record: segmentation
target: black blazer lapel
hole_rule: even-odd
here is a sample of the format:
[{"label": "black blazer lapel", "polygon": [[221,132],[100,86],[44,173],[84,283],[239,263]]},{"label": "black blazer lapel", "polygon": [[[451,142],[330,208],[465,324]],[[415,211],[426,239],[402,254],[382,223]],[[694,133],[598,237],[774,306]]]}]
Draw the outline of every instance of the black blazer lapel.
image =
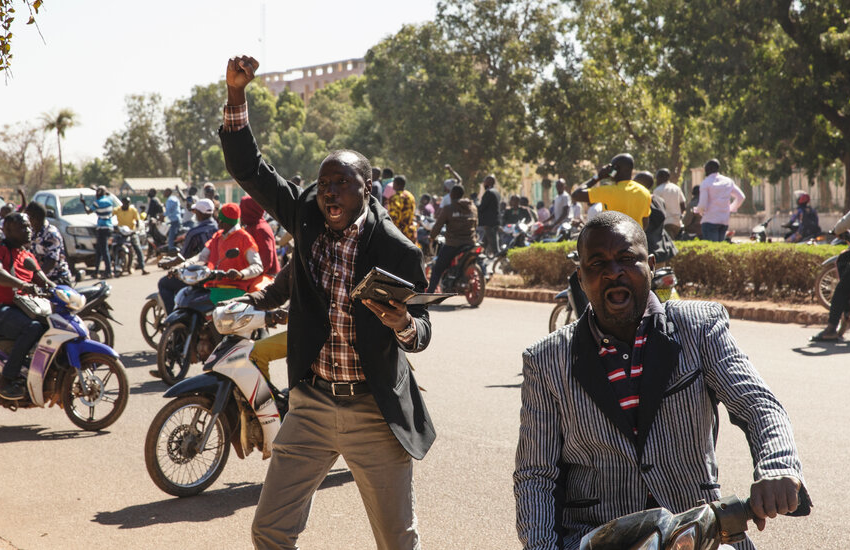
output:
[{"label": "black blazer lapel", "polygon": [[366,207],[366,217],[364,224],[358,243],[356,261],[355,259],[354,283],[356,286],[366,275],[366,267],[372,267],[373,264],[366,259],[366,255],[374,232],[379,220],[377,208],[373,208],[378,205],[376,199],[370,195],[369,201]]},{"label": "black blazer lapel", "polygon": [[599,357],[597,346],[590,329],[588,312],[586,311],[577,325],[571,370],[573,376],[588,394],[597,406],[620,431],[633,442],[634,434],[628,419],[623,411],[607,377],[607,373]]},{"label": "black blazer lapel", "polygon": [[668,382],[678,363],[678,359],[681,348],[680,344],[671,338],[666,325],[666,315],[656,315],[653,320],[653,325],[647,333],[646,347],[644,351],[643,364],[644,368],[641,380],[640,403],[638,411],[638,426],[637,445],[638,459],[640,459],[650,429],[659,409]]},{"label": "black blazer lapel", "polygon": [[299,222],[301,226],[298,229],[300,236],[296,241],[296,251],[299,256],[305,271],[312,291],[319,296],[323,303],[327,303],[327,299],[323,291],[321,291],[310,267],[310,260],[314,243],[324,229],[324,218],[318,208],[315,197],[315,190],[312,190],[306,198],[307,205],[304,209],[307,213]]}]

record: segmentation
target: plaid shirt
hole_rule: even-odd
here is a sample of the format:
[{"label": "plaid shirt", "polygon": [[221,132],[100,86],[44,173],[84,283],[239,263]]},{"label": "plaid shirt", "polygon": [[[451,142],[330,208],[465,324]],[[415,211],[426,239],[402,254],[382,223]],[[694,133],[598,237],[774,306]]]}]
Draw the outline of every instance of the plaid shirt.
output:
[{"label": "plaid shirt", "polygon": [[[355,285],[354,274],[357,246],[366,218],[366,211],[340,235],[328,230],[317,238],[312,247],[308,266],[319,287],[324,291],[329,303],[330,334],[311,368],[316,375],[326,380],[336,382],[353,382],[364,381],[365,377],[356,348],[356,336],[354,316],[354,304],[349,295]],[[223,129],[227,132],[237,132],[248,125],[248,109],[246,103],[237,106],[225,105]],[[416,339],[415,323],[410,323],[414,331],[403,340],[396,337],[399,343],[405,350],[411,350]]]}]

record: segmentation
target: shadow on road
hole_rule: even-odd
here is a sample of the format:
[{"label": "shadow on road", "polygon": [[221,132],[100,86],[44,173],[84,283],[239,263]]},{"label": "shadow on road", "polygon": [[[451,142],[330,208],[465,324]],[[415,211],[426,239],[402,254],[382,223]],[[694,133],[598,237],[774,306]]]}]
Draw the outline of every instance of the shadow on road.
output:
[{"label": "shadow on road", "polygon": [[132,394],[162,394],[170,387],[160,380],[151,379],[151,380],[142,383],[131,387],[129,392]]},{"label": "shadow on road", "polygon": [[443,304],[432,305],[428,306],[429,311],[435,311],[439,312],[454,311],[464,309],[472,309],[469,305],[465,303],[461,304],[449,304],[441,303]]},{"label": "shadow on road", "polygon": [[225,488],[205,492],[195,497],[183,498],[171,498],[155,502],[130,506],[114,512],[98,512],[92,521],[104,525],[113,525],[123,529],[132,529],[146,527],[152,525],[185,522],[203,522],[232,515],[239,509],[257,505],[262,485],[257,483],[228,483]]},{"label": "shadow on road", "polygon": [[486,388],[518,388],[516,389],[521,388],[522,384],[520,383],[516,383],[518,384],[508,384],[492,385],[488,385],[484,387]]},{"label": "shadow on road", "polygon": [[45,441],[75,439],[79,439],[109,434],[109,432],[91,432],[76,430],[71,430],[49,431],[49,429],[43,426],[33,425],[25,425],[0,428],[0,444],[5,443],[28,441]]},{"label": "shadow on road", "polygon": [[792,351],[801,355],[809,357],[819,357],[844,354],[850,354],[850,342],[841,340],[833,342],[809,342],[807,346],[792,348]]},{"label": "shadow on road", "polygon": [[[141,528],[153,525],[186,522],[203,522],[232,515],[239,509],[257,505],[263,484],[243,482],[244,483],[227,483],[225,488],[204,492],[194,497],[182,498],[171,498],[155,502],[130,506],[114,512],[98,512],[92,521],[104,525],[118,526],[119,530]],[[332,469],[318,490],[340,486],[354,480],[350,471],[346,469]]]},{"label": "shadow on road", "polygon": [[155,366],[156,362],[156,351],[147,350],[145,351],[139,351],[124,353],[120,353],[121,360],[126,368],[146,367]]}]

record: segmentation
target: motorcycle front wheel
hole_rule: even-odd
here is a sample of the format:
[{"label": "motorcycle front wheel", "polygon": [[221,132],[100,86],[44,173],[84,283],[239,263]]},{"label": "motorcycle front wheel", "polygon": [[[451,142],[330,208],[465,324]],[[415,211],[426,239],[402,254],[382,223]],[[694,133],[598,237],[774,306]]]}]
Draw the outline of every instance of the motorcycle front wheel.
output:
[{"label": "motorcycle front wheel", "polygon": [[472,262],[464,269],[465,287],[464,294],[470,306],[475,307],[479,306],[482,302],[485,296],[485,289],[486,283],[483,271],[478,263]]},{"label": "motorcycle front wheel", "polygon": [[571,322],[573,314],[573,309],[569,302],[566,302],[557,304],[550,315],[549,322],[549,331],[550,333],[555,331]]},{"label": "motorcycle front wheel", "polygon": [[128,259],[128,255],[124,247],[119,247],[118,249],[113,251],[114,255],[113,262],[113,269],[115,274],[118,275],[122,274],[126,271],[129,272]]},{"label": "motorcycle front wheel", "polygon": [[98,313],[90,312],[80,317],[90,332],[90,339],[107,345],[114,348],[114,331],[108,318]]},{"label": "motorcycle front wheel", "polygon": [[836,287],[839,281],[839,275],[835,262],[823,267],[816,280],[815,287],[815,293],[820,304],[824,307],[828,309],[830,308],[831,299],[834,293]]},{"label": "motorcycle front wheel", "polygon": [[[115,358],[104,354],[88,353],[81,356],[81,365],[80,374],[75,368],[69,368],[63,377],[61,391],[63,408],[70,421],[83,430],[98,431],[114,423],[124,411],[129,397],[129,385],[125,370]],[[79,380],[82,373],[82,382]]]},{"label": "motorcycle front wheel", "polygon": [[[193,395],[178,398],[170,402],[157,413],[147,433],[144,451],[147,470],[154,483],[166,493],[179,497],[193,496],[203,491],[218,478],[228,459],[230,447],[228,441],[230,430],[225,415],[221,414],[213,421],[212,408],[213,400],[206,396]],[[210,435],[203,449],[197,448],[211,423],[213,423]]]},{"label": "motorcycle front wheel", "polygon": [[500,256],[494,261],[492,265],[491,272],[494,274],[506,275],[514,272],[510,265],[509,259],[505,256]]},{"label": "motorcycle front wheel", "polygon": [[141,311],[140,318],[140,326],[143,337],[147,344],[154,349],[158,349],[159,337],[162,331],[162,322],[165,317],[165,311],[157,299],[150,299],[144,305]]},{"label": "motorcycle front wheel", "polygon": [[185,341],[192,336],[186,325],[182,323],[174,323],[165,329],[157,349],[157,367],[163,381],[170,386],[186,377],[190,364],[190,356],[184,356]]}]

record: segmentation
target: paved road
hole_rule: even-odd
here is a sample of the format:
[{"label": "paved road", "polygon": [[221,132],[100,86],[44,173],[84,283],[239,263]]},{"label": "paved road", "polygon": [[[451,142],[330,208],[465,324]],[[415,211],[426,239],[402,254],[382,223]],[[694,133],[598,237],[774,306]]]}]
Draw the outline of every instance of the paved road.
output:
[{"label": "paved road", "polygon": [[[243,461],[232,455],[220,479],[201,497],[174,499],[155,488],[145,470],[142,447],[151,418],[166,401],[160,397],[166,386],[147,375],[156,358],[140,337],[137,318],[144,296],[155,288],[156,274],[115,280],[112,303],[123,326],[116,327],[117,347],[128,369],[133,394],[125,414],[107,432],[94,434],[79,432],[58,408],[12,412],[0,408],[0,549],[6,540],[16,549],[115,549],[184,547],[188,542],[199,548],[250,548],[249,527],[267,465],[256,453]],[[518,422],[521,350],[544,334],[550,307],[543,304],[487,299],[478,310],[469,309],[456,300],[433,311],[434,338],[428,351],[413,357],[418,381],[427,391],[426,399],[438,431],[438,440],[424,461],[416,464],[417,508],[424,546],[433,549],[519,549],[515,533],[511,477]],[[848,537],[842,526],[831,519],[844,517],[838,500],[848,493],[847,464],[850,448],[845,391],[850,384],[850,371],[846,367],[850,344],[813,348],[802,345],[815,328],[735,321],[732,330],[790,412],[816,509],[809,519],[781,518],[753,537],[762,549],[797,548],[846,549]],[[374,549],[366,517],[350,475],[341,461],[336,465],[318,493],[302,544],[307,549]],[[724,420],[720,433],[719,452],[724,493],[745,494],[751,476],[751,465],[744,436]],[[276,382],[285,381],[285,365],[272,366]]]}]

